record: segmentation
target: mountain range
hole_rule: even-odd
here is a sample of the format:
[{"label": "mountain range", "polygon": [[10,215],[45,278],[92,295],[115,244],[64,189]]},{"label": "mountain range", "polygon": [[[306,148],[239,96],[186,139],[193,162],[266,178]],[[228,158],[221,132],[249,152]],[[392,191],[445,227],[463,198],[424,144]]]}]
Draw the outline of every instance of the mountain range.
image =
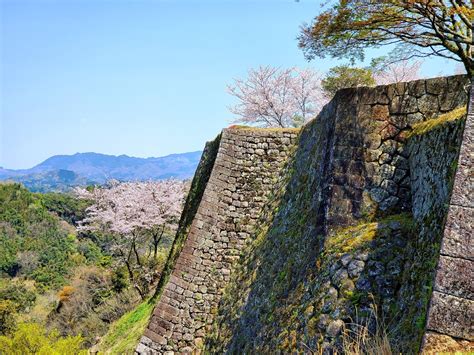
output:
[{"label": "mountain range", "polygon": [[192,177],[199,162],[202,151],[168,155],[163,157],[140,158],[123,155],[118,156],[95,153],[77,153],[73,155],[56,155],[29,169],[21,169],[17,170],[0,168],[0,180],[11,180],[23,183],[29,190],[42,192],[49,191],[66,191],[72,187],[93,184],[101,184],[111,179],[122,181],[133,181],[158,180],[170,178],[187,179]]}]

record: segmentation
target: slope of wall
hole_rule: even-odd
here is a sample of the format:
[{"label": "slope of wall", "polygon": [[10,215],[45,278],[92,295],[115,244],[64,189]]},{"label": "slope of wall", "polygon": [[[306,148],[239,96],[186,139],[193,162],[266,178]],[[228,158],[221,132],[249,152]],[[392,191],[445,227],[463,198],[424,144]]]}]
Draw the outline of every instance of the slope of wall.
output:
[{"label": "slope of wall", "polygon": [[252,232],[256,221],[267,201],[267,195],[292,151],[291,148],[297,136],[297,130],[257,129],[235,128],[223,130],[213,168],[185,241],[169,280],[164,287],[148,327],[137,348],[138,353],[156,353],[168,351],[189,352],[201,346],[208,325],[212,323],[222,289],[228,280],[233,265],[239,258],[240,252]]},{"label": "slope of wall", "polygon": [[155,292],[153,299],[159,298],[175,266],[177,260],[183,248],[193,221],[195,217],[214,166],[220,143],[221,135],[218,135],[214,140],[207,142],[204,149],[189,190],[172,247]]},{"label": "slope of wall", "polygon": [[[449,202],[450,179],[460,143],[461,118],[442,124],[422,138],[407,137],[414,126],[467,104],[466,81],[465,77],[451,77],[373,88],[361,88],[341,91],[313,122],[303,128],[292,164],[285,179],[289,181],[286,188],[273,192],[280,195],[281,203],[275,211],[266,211],[267,218],[259,226],[255,240],[246,250],[220,303],[213,333],[206,338],[206,348],[213,353],[239,353],[300,351],[304,352],[319,351],[330,352],[345,345],[341,339],[342,332],[355,336],[361,324],[374,332],[382,321],[389,330],[392,346],[405,353],[418,352],[424,331],[434,272],[437,263],[445,213],[442,207]],[[433,165],[426,161],[427,155],[434,152]],[[465,332],[472,334],[471,326],[464,321]]]}]

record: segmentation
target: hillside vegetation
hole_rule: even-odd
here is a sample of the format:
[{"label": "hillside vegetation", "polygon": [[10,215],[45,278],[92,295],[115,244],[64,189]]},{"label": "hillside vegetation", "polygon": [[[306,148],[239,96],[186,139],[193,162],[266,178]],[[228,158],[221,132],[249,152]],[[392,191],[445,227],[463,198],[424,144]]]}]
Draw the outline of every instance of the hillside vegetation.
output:
[{"label": "hillside vegetation", "polygon": [[[145,302],[139,306],[141,297],[131,283],[125,267],[113,247],[116,236],[110,230],[77,231],[78,225],[86,218],[91,201],[60,193],[32,193],[19,183],[1,183],[0,189],[0,353],[11,353],[15,349],[23,347],[21,353],[34,353],[63,354],[65,348],[69,349],[67,353],[77,353],[96,344],[100,337],[107,333],[114,322],[124,316],[110,331],[111,335],[101,348],[106,351],[110,347],[116,347],[117,335],[135,342],[148,321],[153,305]],[[153,258],[145,259],[145,254],[150,250],[145,244],[136,251],[155,269],[154,274],[159,275],[172,241],[167,231],[157,245],[157,251]],[[134,344],[129,343],[123,349],[133,349]],[[156,277],[147,282],[153,283]],[[150,239],[143,239],[147,244]],[[136,310],[126,313],[138,306]]]}]

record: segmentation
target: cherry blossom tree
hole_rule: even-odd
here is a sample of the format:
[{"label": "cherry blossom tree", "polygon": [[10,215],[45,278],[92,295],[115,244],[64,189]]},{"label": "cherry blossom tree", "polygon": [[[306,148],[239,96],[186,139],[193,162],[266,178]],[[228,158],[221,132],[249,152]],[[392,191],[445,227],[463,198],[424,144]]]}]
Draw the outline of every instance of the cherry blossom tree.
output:
[{"label": "cherry blossom tree", "polygon": [[423,78],[420,73],[420,70],[422,63],[421,61],[416,61],[402,60],[400,61],[381,66],[378,70],[374,71],[374,79],[378,85],[384,85],[392,83],[404,82],[416,80]]},{"label": "cherry blossom tree", "polygon": [[261,66],[257,69],[250,69],[246,79],[234,79],[234,83],[227,87],[229,93],[238,99],[238,103],[228,109],[238,117],[233,123],[254,124],[265,127],[286,127],[299,126],[315,116],[327,101],[322,93],[320,85],[321,76],[319,72],[309,69],[299,69],[295,67],[286,69],[281,69],[269,66]]},{"label": "cherry blossom tree", "polygon": [[186,182],[175,180],[166,180],[155,182],[128,182],[120,183],[112,180],[107,186],[90,189],[79,188],[75,190],[78,197],[93,201],[92,205],[86,210],[87,216],[79,224],[78,230],[100,231],[112,233],[114,237],[112,247],[112,252],[117,255],[127,268],[131,282],[143,298],[146,294],[143,282],[138,281],[135,270],[139,270],[140,279],[146,278],[149,284],[152,280],[153,270],[146,272],[146,263],[142,260],[144,256],[140,249],[151,236],[152,242],[153,257],[156,258],[159,244],[166,230],[170,231],[174,229],[181,213],[186,187]]}]

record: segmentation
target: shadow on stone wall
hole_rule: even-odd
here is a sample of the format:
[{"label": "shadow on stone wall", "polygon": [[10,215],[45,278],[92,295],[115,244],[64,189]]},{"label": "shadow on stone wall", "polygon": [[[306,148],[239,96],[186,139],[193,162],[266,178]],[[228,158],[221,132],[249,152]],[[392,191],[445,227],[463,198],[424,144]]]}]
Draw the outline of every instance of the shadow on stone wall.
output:
[{"label": "shadow on stone wall", "polygon": [[[452,166],[456,161],[462,127],[460,120],[442,125],[407,144],[406,135],[418,124],[466,104],[465,78],[457,76],[372,88],[351,89],[340,91],[315,120],[308,124],[301,132],[295,157],[283,180],[289,182],[272,193],[280,203],[268,206],[263,220],[252,244],[244,254],[221,301],[213,331],[207,338],[206,348],[213,353],[269,352],[282,351],[333,351],[341,346],[340,335],[344,328],[350,329],[351,324],[372,324],[374,307],[387,328],[394,350],[411,353],[418,351],[425,328],[426,316],[445,217],[452,175]],[[431,164],[425,160],[431,153],[436,164]],[[427,226],[425,213],[431,216],[431,224]],[[420,219],[420,203],[426,207]]]}]

